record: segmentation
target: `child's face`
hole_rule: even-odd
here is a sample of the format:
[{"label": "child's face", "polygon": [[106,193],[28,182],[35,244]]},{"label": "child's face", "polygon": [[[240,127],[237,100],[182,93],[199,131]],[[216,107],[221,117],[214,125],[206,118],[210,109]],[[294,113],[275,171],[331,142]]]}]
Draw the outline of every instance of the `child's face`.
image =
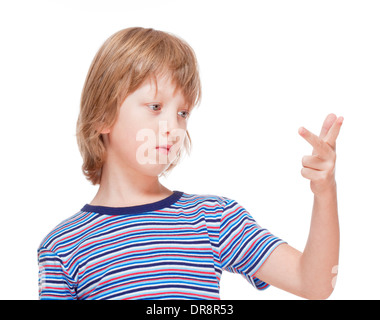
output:
[{"label": "child's face", "polygon": [[[107,161],[111,161],[115,165],[121,168],[128,168],[150,176],[157,176],[162,172],[175,160],[177,155],[183,144],[186,133],[189,110],[185,102],[184,96],[180,90],[175,92],[175,85],[171,82],[171,78],[161,76],[157,78],[157,95],[155,95],[156,91],[155,83],[153,79],[149,79],[142,84],[138,89],[127,97],[121,106],[119,115],[115,124],[111,129],[101,132],[110,134],[103,136],[107,150]],[[172,145],[169,150],[165,150],[167,145]],[[164,149],[157,147],[164,146]]]}]

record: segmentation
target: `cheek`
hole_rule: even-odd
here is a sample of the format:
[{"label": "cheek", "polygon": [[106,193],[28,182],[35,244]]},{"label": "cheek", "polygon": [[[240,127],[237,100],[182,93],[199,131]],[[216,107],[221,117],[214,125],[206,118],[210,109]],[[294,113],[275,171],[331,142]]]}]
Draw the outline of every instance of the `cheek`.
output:
[{"label": "cheek", "polygon": [[115,136],[118,135],[118,139],[117,144],[119,150],[115,152],[122,153],[122,158],[126,159],[130,164],[134,163],[145,164],[147,160],[148,162],[152,163],[156,162],[156,154],[157,138],[156,131],[148,126],[142,127],[141,124],[136,121],[135,123],[129,123],[129,127],[115,131]]},{"label": "cheek", "polygon": [[141,127],[137,127],[137,122],[127,121],[118,121],[115,125],[113,129],[110,133],[109,140],[110,138],[110,146],[115,153],[123,154],[123,157],[133,158],[135,151],[141,142],[136,140],[136,136],[140,128]]},{"label": "cheek", "polygon": [[174,129],[171,133],[171,139],[174,143],[180,147],[182,146],[186,137],[186,127],[182,128]]}]

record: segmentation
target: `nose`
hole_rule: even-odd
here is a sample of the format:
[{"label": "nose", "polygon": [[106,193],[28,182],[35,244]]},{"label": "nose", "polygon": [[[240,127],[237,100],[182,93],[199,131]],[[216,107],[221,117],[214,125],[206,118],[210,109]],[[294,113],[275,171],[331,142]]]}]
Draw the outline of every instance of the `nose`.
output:
[{"label": "nose", "polygon": [[168,114],[159,121],[159,130],[160,132],[164,137],[169,139],[171,132],[179,127],[178,121],[176,115],[174,115],[171,113],[170,115]]},{"label": "nose", "polygon": [[168,143],[174,144],[182,139],[185,133],[185,130],[181,128],[177,118],[177,114],[169,116],[168,116],[164,118],[159,121],[159,128],[160,136],[164,139],[166,139]]},{"label": "nose", "polygon": [[160,136],[168,142],[175,142],[171,139],[173,139],[172,134],[172,132],[174,132],[176,128],[174,124],[173,126],[173,123],[166,120],[160,120],[159,123],[159,128]]}]

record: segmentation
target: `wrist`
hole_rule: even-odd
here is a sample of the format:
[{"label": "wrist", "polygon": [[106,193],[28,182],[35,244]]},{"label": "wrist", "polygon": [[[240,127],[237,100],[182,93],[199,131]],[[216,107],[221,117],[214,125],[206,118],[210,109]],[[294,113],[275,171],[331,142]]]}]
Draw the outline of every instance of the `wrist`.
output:
[{"label": "wrist", "polygon": [[318,199],[324,199],[334,197],[336,197],[337,189],[337,187],[335,179],[323,188],[321,188],[317,191],[319,192],[314,192],[314,197]]}]

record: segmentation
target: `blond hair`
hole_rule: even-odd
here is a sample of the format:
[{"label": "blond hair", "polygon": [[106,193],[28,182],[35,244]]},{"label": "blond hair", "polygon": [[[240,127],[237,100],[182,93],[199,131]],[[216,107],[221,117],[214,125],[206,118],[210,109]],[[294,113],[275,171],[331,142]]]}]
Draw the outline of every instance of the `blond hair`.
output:
[{"label": "blond hair", "polygon": [[[121,30],[112,35],[105,41],[96,54],[89,69],[82,92],[80,104],[80,112],[78,117],[76,133],[79,149],[83,160],[82,171],[86,177],[93,185],[100,184],[102,168],[106,158],[106,150],[101,132],[104,128],[111,128],[117,120],[120,106],[127,96],[132,93],[149,77],[169,72],[177,88],[180,88],[190,110],[200,102],[201,96],[201,86],[198,65],[194,51],[184,40],[172,34],[150,28],[133,27]],[[189,155],[191,147],[191,139],[187,130],[183,146]],[[178,162],[178,160],[171,164],[163,174],[164,175],[172,170]],[[181,158],[182,150],[181,150],[177,159]]]}]

